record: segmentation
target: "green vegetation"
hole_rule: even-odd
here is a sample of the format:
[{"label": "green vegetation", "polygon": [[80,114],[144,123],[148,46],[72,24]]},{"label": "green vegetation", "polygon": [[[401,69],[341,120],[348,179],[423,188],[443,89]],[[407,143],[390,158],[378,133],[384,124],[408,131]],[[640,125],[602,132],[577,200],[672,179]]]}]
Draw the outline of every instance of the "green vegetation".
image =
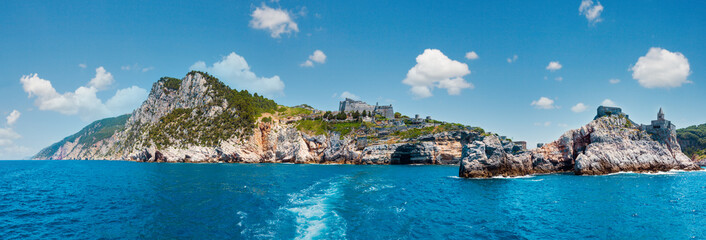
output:
[{"label": "green vegetation", "polygon": [[240,118],[232,112],[226,111],[214,117],[204,121],[203,116],[194,113],[194,109],[187,109],[179,108],[162,117],[158,123],[148,129],[148,137],[160,148],[171,146],[176,144],[169,139],[179,139],[182,145],[191,145],[214,146],[218,145],[221,141],[226,140],[234,136],[243,137],[252,133],[252,129],[255,125],[248,122],[242,122],[243,118]]},{"label": "green vegetation", "polygon": [[42,159],[46,159],[58,151],[61,146],[68,142],[75,142],[78,138],[78,143],[83,145],[84,149],[98,142],[111,137],[118,131],[122,130],[130,115],[127,114],[116,117],[99,120],[90,124],[75,134],[65,138],[62,140],[40,151],[34,158]]},{"label": "green vegetation", "polygon": [[[214,100],[208,107],[216,105],[221,106],[227,102],[226,110],[210,119],[204,119],[202,109],[177,109],[159,119],[161,120],[147,131],[149,138],[160,148],[173,145],[170,139],[180,139],[182,144],[217,145],[222,141],[234,136],[243,137],[251,134],[256,122],[257,116],[264,112],[274,113],[278,109],[278,105],[273,101],[257,94],[251,94],[246,90],[239,91],[230,88],[216,78],[206,73],[193,71],[188,74],[201,74],[206,80],[206,85]],[[161,81],[165,81],[165,87],[178,89],[182,80],[164,77]]]},{"label": "green vegetation", "polygon": [[354,132],[354,131],[363,127],[373,128],[376,126],[372,123],[366,123],[358,121],[344,122],[329,122],[321,120],[298,120],[296,126],[298,130],[306,132],[310,134],[319,135],[328,135],[329,132],[336,132],[340,133],[341,137],[349,135]]},{"label": "green vegetation", "polygon": [[261,121],[264,123],[270,123],[274,120],[270,117],[265,117],[264,119],[263,117]]},{"label": "green vegetation", "polygon": [[282,106],[277,109],[277,111],[280,115],[287,116],[288,116],[309,115],[313,113],[313,111],[309,109],[300,107],[288,107]]},{"label": "green vegetation", "polygon": [[[461,130],[468,128],[462,124],[452,123],[445,123],[447,124],[442,124],[436,127],[415,128],[409,129],[406,131],[397,131],[392,134],[393,135],[404,139],[413,138],[419,137],[424,135],[442,132]],[[471,130],[478,132],[482,134],[484,133],[483,129],[478,128],[476,127]]]},{"label": "green vegetation", "polygon": [[330,127],[328,122],[320,120],[300,120],[299,122],[298,120],[296,127],[299,131],[303,131],[311,134],[318,135],[322,135],[327,134],[327,132],[331,130],[331,127]]},{"label": "green vegetation", "polygon": [[171,90],[177,90],[180,88],[182,80],[180,79],[169,77],[163,77],[158,80],[164,83],[164,87]]},{"label": "green vegetation", "polygon": [[700,158],[706,157],[706,124],[702,124],[680,129],[677,130],[677,137],[684,153],[689,157],[696,156],[700,156]]}]

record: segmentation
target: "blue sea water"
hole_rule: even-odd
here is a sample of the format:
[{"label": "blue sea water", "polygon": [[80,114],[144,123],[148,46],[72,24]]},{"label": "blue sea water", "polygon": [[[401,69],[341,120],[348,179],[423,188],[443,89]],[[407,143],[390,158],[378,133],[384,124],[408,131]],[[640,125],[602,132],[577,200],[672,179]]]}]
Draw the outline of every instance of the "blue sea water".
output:
[{"label": "blue sea water", "polygon": [[92,161],[0,161],[0,239],[136,239],[399,239],[703,239],[706,235],[706,172],[673,172],[652,175],[627,173],[604,176],[579,176],[559,174],[506,179],[457,179],[458,166],[378,166],[255,164],[181,164]]}]

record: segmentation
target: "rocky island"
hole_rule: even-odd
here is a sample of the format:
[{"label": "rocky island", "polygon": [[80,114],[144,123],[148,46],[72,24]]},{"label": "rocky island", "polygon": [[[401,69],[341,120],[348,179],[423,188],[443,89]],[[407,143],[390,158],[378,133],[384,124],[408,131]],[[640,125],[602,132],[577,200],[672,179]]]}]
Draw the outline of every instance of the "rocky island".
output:
[{"label": "rocky island", "polygon": [[661,108],[656,119],[649,125],[637,125],[619,108],[602,106],[598,108],[596,117],[588,124],[578,129],[568,131],[557,140],[533,150],[516,154],[505,151],[495,136],[489,136],[464,146],[459,176],[470,178],[484,178],[498,176],[506,177],[548,173],[569,172],[579,175],[598,175],[624,171],[639,172],[651,172],[675,170],[699,170],[699,166],[682,152],[676,136],[676,127],[665,119]]},{"label": "rocky island", "polygon": [[290,107],[282,106],[262,96],[232,89],[214,77],[203,72],[193,71],[181,79],[165,77],[154,83],[148,98],[141,106],[130,114],[96,121],[75,134],[40,151],[33,159],[125,160],[147,162],[214,162],[237,163],[402,164],[460,164],[459,176],[470,178],[480,178],[563,172],[573,172],[577,174],[604,174],[622,171],[644,172],[700,169],[693,161],[681,152],[674,125],[664,118],[661,108],[657,120],[648,125],[637,125],[620,108],[600,107],[594,120],[582,128],[568,131],[557,140],[532,150],[527,150],[525,142],[511,140],[497,134],[485,132],[482,128],[443,122],[417,116],[410,118],[394,112],[392,106],[370,105],[364,102],[348,99],[340,102],[338,111],[321,111],[306,105]]},{"label": "rocky island", "polygon": [[[231,89],[217,79],[205,73],[194,71],[182,79],[164,77],[154,84],[147,100],[131,114],[94,122],[79,132],[40,151],[33,159],[82,159],[125,160],[151,162],[228,162],[251,163],[278,162],[304,163],[381,164],[458,164],[461,158],[463,146],[488,133],[480,128],[436,121],[430,118],[408,117],[393,112],[392,106],[375,106],[349,99],[342,101],[338,112],[326,112],[314,109],[307,105],[288,107],[278,105],[273,101],[256,94]],[[506,140],[516,151],[520,147]]]}]

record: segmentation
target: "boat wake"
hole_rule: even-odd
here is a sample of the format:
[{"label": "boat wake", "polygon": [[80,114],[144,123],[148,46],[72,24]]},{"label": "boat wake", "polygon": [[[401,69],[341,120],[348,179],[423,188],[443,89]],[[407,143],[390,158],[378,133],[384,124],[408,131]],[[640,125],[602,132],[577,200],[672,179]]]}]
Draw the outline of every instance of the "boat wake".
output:
[{"label": "boat wake", "polygon": [[336,180],[331,179],[320,181],[297,193],[290,194],[289,204],[282,208],[295,216],[296,222],[296,235],[295,239],[316,239],[320,238],[327,239],[345,239],[346,229],[346,221],[339,214],[336,210],[335,204],[342,197],[341,186],[348,181],[348,177],[337,177]]}]

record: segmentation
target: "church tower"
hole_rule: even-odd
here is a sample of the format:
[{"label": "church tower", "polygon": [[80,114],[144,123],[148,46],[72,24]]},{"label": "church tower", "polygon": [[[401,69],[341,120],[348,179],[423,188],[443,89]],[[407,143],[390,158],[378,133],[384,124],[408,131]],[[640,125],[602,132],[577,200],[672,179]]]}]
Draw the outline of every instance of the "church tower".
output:
[{"label": "church tower", "polygon": [[662,108],[660,108],[658,113],[657,116],[657,120],[665,120],[664,115]]}]

